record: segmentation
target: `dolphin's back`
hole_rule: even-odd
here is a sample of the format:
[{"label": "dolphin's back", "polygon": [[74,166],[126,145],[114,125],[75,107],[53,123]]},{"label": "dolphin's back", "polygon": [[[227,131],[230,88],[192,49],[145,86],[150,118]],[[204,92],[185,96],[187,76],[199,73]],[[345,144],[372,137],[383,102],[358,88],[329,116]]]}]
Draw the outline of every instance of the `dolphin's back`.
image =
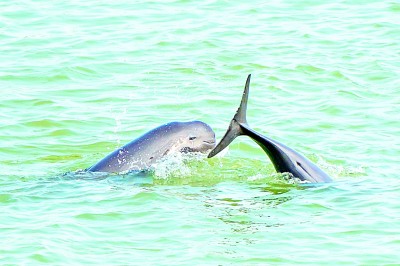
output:
[{"label": "dolphin's back", "polygon": [[246,123],[241,125],[244,134],[250,137],[265,151],[272,162],[277,172],[284,173],[289,173],[303,181],[306,181],[314,183],[327,182],[332,182],[331,178],[323,171],[312,162],[304,156],[291,148],[277,141],[262,135],[251,129]]}]

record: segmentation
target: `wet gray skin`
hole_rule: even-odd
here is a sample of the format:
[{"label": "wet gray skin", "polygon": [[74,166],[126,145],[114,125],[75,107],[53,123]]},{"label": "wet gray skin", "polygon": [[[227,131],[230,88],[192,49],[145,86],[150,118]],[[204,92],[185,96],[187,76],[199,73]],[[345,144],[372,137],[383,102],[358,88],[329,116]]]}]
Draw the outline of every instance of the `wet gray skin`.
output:
[{"label": "wet gray skin", "polygon": [[144,170],[148,169],[163,157],[169,154],[181,152],[183,153],[196,152],[206,153],[215,147],[215,134],[209,125],[200,121],[192,121],[188,122],[171,122],[160,126],[148,132],[120,148],[114,151],[98,162],[86,170],[92,172],[106,172],[117,173],[135,170]]},{"label": "wet gray skin", "polygon": [[293,176],[303,181],[307,181],[313,183],[331,182],[332,180],[328,175],[303,155],[281,143],[265,136],[251,129],[247,123],[246,114],[251,74],[247,79],[240,106],[231,122],[227,131],[222,139],[214,149],[209,153],[208,157],[210,158],[216,155],[226,147],[237,137],[241,135],[246,135],[253,139],[266,153],[272,162],[277,172],[282,173],[289,173]]}]

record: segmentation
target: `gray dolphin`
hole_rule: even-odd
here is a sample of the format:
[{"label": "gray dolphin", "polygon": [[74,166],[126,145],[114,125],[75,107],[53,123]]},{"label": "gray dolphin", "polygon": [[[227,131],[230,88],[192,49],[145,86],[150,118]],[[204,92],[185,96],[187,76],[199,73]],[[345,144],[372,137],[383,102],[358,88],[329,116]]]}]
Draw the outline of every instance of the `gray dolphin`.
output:
[{"label": "gray dolphin", "polygon": [[209,154],[208,157],[210,158],[216,155],[226,147],[237,137],[241,135],[246,135],[253,139],[266,153],[272,162],[277,172],[284,173],[286,172],[303,181],[307,181],[312,183],[331,182],[332,180],[325,172],[320,169],[313,163],[301,154],[279,142],[264,136],[251,129],[247,123],[246,114],[250,80],[251,76],[250,74],[247,79],[240,106],[235,115],[231,121],[228,129],[221,141],[217,145]]},{"label": "gray dolphin", "polygon": [[205,153],[215,147],[215,134],[209,125],[200,121],[192,121],[188,122],[171,122],[160,126],[148,132],[120,148],[114,151],[104,158],[86,170],[92,172],[108,172],[117,173],[135,170],[139,171],[148,169],[164,156],[176,152],[188,153],[189,152],[200,152]]}]

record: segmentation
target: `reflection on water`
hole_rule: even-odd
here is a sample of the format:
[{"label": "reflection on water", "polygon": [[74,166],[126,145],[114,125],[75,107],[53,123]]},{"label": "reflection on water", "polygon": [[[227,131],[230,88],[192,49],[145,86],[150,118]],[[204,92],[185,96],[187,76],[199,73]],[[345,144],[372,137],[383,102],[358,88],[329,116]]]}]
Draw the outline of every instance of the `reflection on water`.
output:
[{"label": "reflection on water", "polygon": [[[239,183],[233,184],[229,183],[230,187],[227,191],[225,186],[219,185],[214,190],[207,192],[207,197],[204,201],[204,205],[209,209],[213,216],[225,223],[235,232],[246,232],[259,230],[264,227],[269,227],[282,226],[283,224],[270,216],[272,209],[276,209],[280,205],[289,201],[294,197],[289,191],[297,188],[287,185],[286,192],[282,192],[278,194],[269,192],[265,190],[265,187]],[[218,189],[218,187],[222,187],[224,189]],[[223,196],[227,194],[227,198]]]}]

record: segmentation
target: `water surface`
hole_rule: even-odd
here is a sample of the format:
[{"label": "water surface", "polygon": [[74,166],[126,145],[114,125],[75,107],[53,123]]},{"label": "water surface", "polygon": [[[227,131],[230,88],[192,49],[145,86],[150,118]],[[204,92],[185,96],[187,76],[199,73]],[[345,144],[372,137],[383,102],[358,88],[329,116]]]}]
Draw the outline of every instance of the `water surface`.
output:
[{"label": "water surface", "polygon": [[[395,265],[399,262],[400,238],[399,170],[400,146],[400,97],[399,88],[400,58],[400,3],[396,1],[340,1],[336,3],[321,1],[252,1],[67,1],[27,1],[0,2],[0,211],[0,261],[2,265],[85,265],[98,263],[110,265]],[[130,175],[96,179],[63,177],[64,173],[86,168],[113,150],[155,127],[170,121],[202,120],[212,126],[218,138],[222,137],[239,103],[246,76],[253,73],[247,122],[255,129],[303,153],[333,177],[335,183],[309,187],[297,185],[277,174],[261,149],[248,138],[237,138],[223,158],[184,160],[174,160],[159,166],[149,178]]]}]

